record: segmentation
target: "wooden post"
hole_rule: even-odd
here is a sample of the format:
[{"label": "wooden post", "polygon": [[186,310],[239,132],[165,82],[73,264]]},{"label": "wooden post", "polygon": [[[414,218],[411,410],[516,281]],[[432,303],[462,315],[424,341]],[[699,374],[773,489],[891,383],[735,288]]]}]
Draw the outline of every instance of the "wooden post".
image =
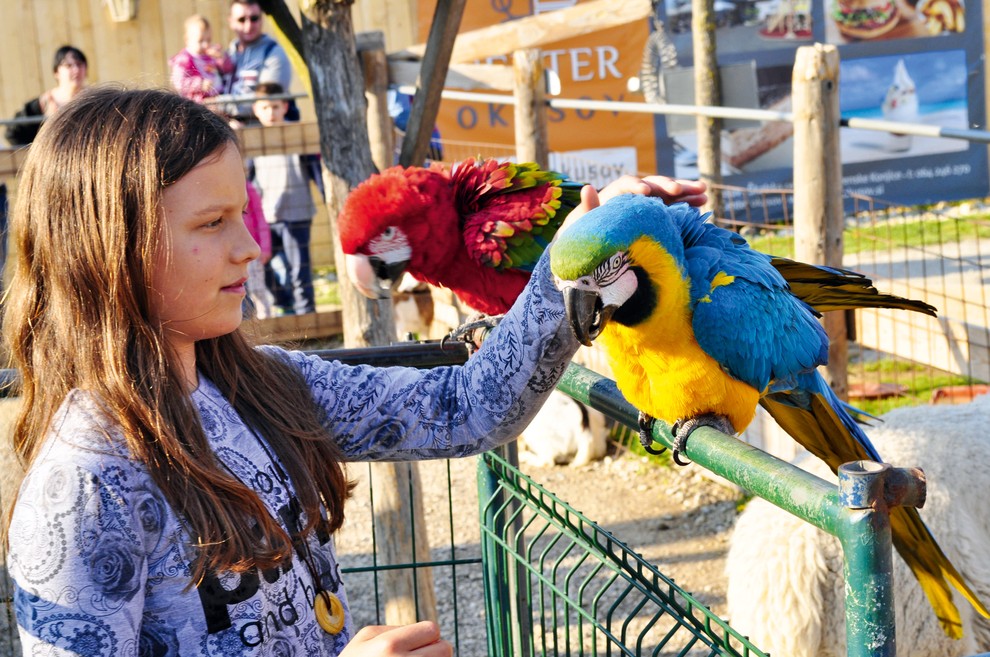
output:
[{"label": "wooden post", "polygon": [[[374,172],[367,129],[367,105],[351,20],[350,3],[333,0],[313,0],[301,4],[302,37],[319,125],[328,211],[330,215],[344,322],[345,345],[352,347],[386,345],[394,341],[395,331],[391,299],[371,300],[360,294],[348,279],[336,227],[336,220],[348,192]],[[373,464],[376,498],[382,500],[381,508],[404,522],[378,523],[377,547],[380,551],[379,564],[408,563],[430,553],[421,506],[412,501],[417,491],[416,464]],[[418,616],[413,600],[420,600],[420,618],[436,618],[432,576],[429,569],[420,570],[415,579],[410,569],[385,570],[386,624],[404,624]],[[427,603],[433,603],[433,609],[425,609]]]},{"label": "wooden post", "polygon": [[[721,86],[716,48],[714,5],[714,0],[692,0],[692,31],[694,66],[695,105],[714,107],[721,106]],[[712,211],[716,217],[722,216],[721,197],[716,185],[721,184],[721,141],[722,119],[698,115],[696,120],[697,144],[697,155],[699,178],[709,184],[707,210]]]},{"label": "wooden post", "polygon": [[380,31],[358,34],[358,54],[361,61],[365,85],[365,97],[368,104],[367,121],[372,160],[379,171],[391,166],[394,161],[394,136],[393,121],[389,113],[387,100],[388,80],[388,64],[385,49],[384,34]]},{"label": "wooden post", "polygon": [[538,49],[517,50],[513,53],[515,106],[514,117],[516,156],[518,162],[534,162],[544,169],[549,168],[549,155],[545,76]]},{"label": "wooden post", "polygon": [[419,89],[414,98],[400,155],[400,162],[403,166],[422,165],[426,157],[433,128],[438,112],[442,91],[450,63],[450,57],[461,20],[466,0],[445,0],[437,2],[422,64]]},{"label": "wooden post", "polygon": [[[815,44],[798,48],[792,75],[792,95],[794,114],[794,220],[796,260],[837,267],[842,267],[844,217],[842,201],[842,175],[839,139],[839,53],[834,45]],[[826,377],[836,394],[843,400],[848,399],[848,349],[844,312],[832,312],[825,315],[823,322],[830,339],[829,360]]]}]

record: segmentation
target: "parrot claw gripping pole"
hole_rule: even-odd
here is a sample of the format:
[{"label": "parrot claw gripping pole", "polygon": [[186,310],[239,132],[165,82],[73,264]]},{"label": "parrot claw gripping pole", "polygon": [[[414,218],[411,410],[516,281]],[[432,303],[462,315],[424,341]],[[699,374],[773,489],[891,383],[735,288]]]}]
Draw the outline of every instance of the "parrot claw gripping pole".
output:
[{"label": "parrot claw gripping pole", "polygon": [[678,420],[670,430],[674,439],[672,451],[672,458],[675,463],[681,466],[689,465],[691,461],[684,461],[680,457],[686,450],[688,439],[693,431],[701,426],[711,427],[730,436],[736,433],[734,428],[726,416],[712,413],[708,413],[693,418]]},{"label": "parrot claw gripping pole", "polygon": [[[465,323],[452,330],[441,339],[441,349],[447,340],[460,340],[468,344],[472,351],[476,351],[479,347],[479,343],[486,337],[487,333],[496,327],[505,315],[476,315],[469,317]],[[475,339],[474,332],[479,329],[484,329],[480,340]]]},{"label": "parrot claw gripping pole", "polygon": [[652,417],[642,412],[639,412],[638,420],[639,428],[639,436],[641,444],[646,452],[653,455],[659,455],[666,451],[667,447],[661,447],[658,449],[652,447],[653,441],[652,435],[655,419]]}]

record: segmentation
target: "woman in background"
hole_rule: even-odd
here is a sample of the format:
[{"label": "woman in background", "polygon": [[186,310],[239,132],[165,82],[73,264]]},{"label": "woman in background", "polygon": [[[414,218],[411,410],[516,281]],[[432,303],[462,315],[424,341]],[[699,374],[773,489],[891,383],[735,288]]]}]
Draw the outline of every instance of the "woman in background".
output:
[{"label": "woman in background", "polygon": [[[74,46],[64,45],[56,51],[53,61],[53,71],[56,81],[56,86],[44,92],[40,96],[29,101],[15,114],[15,118],[42,117],[46,119],[51,117],[64,105],[86,88],[87,60],[83,52]],[[13,146],[23,146],[33,142],[41,126],[40,121],[35,123],[25,123],[9,125],[6,131],[6,139]]]}]

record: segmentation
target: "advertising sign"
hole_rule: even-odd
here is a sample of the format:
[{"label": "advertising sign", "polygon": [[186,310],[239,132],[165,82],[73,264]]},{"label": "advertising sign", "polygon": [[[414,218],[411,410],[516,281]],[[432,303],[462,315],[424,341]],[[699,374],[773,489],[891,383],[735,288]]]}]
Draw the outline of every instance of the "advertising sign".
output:
[{"label": "advertising sign", "polygon": [[[622,174],[657,170],[654,121],[652,115],[551,108],[548,115],[551,165],[578,180],[601,186]],[[640,101],[642,96],[627,91],[628,79],[637,76],[649,32],[649,21],[639,21],[542,46],[542,62],[545,69],[554,71],[561,81],[561,97],[595,100]],[[487,144],[515,145],[512,105],[445,100],[441,104],[437,122],[443,139],[477,144],[480,151]],[[464,32],[578,4],[576,0],[468,0],[460,29]],[[431,23],[435,2],[419,2],[419,39],[425,42]],[[512,65],[512,53],[508,52],[481,62]]]},{"label": "advertising sign", "polygon": [[[755,62],[756,107],[790,111],[791,69],[797,47],[820,41],[837,45],[840,53],[840,108],[843,118],[867,118],[961,129],[986,129],[981,3],[959,0],[715,0],[719,65]],[[988,190],[987,145],[952,139],[899,135],[861,129],[841,128],[840,136],[845,190],[904,205],[987,196]],[[784,123],[769,123],[724,130],[722,142],[724,182],[754,190],[790,187],[793,148],[791,127]],[[695,133],[677,130],[662,118],[657,120],[659,170],[672,171],[679,177],[696,177]],[[663,36],[676,51],[677,66],[691,65],[690,0],[664,0]],[[686,102],[682,97],[666,102]]]}]

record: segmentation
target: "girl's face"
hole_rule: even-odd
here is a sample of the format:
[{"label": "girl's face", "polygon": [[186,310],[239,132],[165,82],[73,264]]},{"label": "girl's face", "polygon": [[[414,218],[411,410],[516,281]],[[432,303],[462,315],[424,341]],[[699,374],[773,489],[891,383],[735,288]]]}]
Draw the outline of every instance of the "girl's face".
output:
[{"label": "girl's face", "polygon": [[244,172],[241,157],[235,145],[227,145],[218,153],[205,158],[177,182],[165,189],[162,195],[163,233],[152,274],[151,309],[154,318],[164,326],[167,338],[178,353],[189,353],[197,340],[212,338],[232,332],[240,325],[248,263],[260,256],[260,249],[244,225],[243,214],[247,201]]},{"label": "girl's face", "polygon": [[78,60],[74,54],[68,53],[62,60],[56,69],[55,74],[57,84],[61,86],[80,86],[84,83],[87,72],[87,65]]}]

